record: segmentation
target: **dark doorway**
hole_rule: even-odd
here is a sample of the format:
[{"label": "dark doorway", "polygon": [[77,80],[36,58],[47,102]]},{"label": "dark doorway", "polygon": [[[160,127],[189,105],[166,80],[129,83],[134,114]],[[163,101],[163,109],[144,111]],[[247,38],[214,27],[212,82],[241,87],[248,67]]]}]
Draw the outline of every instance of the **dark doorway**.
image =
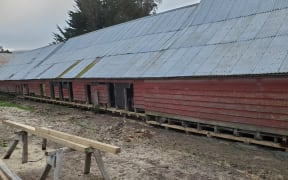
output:
[{"label": "dark doorway", "polygon": [[59,94],[59,98],[60,100],[64,100],[63,91],[63,86],[62,82],[59,82],[58,84]]},{"label": "dark doorway", "polygon": [[128,111],[129,110],[133,110],[133,85],[129,83],[119,83],[115,84],[115,104],[116,108],[124,109]]},{"label": "dark doorway", "polygon": [[50,86],[50,94],[52,99],[55,99],[55,93],[54,90],[55,92],[54,86],[55,86],[53,81],[52,83],[51,81]]},{"label": "dark doorway", "polygon": [[24,95],[29,95],[29,89],[28,84],[22,84],[22,86],[23,92],[22,90],[23,94]]},{"label": "dark doorway", "polygon": [[69,94],[69,101],[72,102],[74,98],[73,95],[73,87],[72,82],[69,82],[68,86]]},{"label": "dark doorway", "polygon": [[134,101],[133,99],[134,95],[133,88],[133,84],[131,84],[130,88],[126,88],[126,102],[125,109],[129,111],[134,111]]},{"label": "dark doorway", "polygon": [[88,104],[92,104],[91,88],[91,85],[86,85],[86,89],[85,87],[86,91],[86,103]]},{"label": "dark doorway", "polygon": [[45,89],[45,84],[40,84],[40,96],[42,97],[46,96]]},{"label": "dark doorway", "polygon": [[114,84],[113,83],[109,83],[108,85],[108,89],[109,93],[108,91],[109,95],[109,106],[111,107],[115,107],[115,91]]}]

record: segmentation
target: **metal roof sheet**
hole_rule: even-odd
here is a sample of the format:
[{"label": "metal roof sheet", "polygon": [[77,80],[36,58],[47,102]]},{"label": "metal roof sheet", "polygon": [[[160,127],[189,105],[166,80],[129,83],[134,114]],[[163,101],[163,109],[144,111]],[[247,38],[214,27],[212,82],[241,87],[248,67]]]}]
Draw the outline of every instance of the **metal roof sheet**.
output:
[{"label": "metal roof sheet", "polygon": [[286,0],[201,0],[201,2],[198,8],[197,13],[197,14],[190,25],[197,25],[206,23],[210,23],[219,21],[228,20],[233,18],[237,18],[245,16],[248,16],[256,14],[268,12],[281,9],[284,9],[288,7],[288,1]]},{"label": "metal roof sheet", "polygon": [[288,73],[288,45],[288,0],[202,0],[200,4],[186,7],[124,23],[73,38],[62,44],[42,48],[18,54],[11,61],[0,68],[0,80],[36,79],[71,78],[137,78],[199,76],[208,76],[221,75],[225,76],[282,73]]}]

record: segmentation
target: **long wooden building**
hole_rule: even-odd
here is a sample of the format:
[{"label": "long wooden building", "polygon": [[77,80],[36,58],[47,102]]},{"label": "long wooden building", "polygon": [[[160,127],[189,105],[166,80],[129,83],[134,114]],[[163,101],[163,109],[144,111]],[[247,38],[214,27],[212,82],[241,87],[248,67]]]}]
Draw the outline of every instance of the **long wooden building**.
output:
[{"label": "long wooden building", "polygon": [[240,132],[250,132],[259,138],[274,137],[275,142],[287,143],[288,127],[288,1],[284,0],[202,0],[200,3],[113,26],[73,38],[64,43],[49,46],[13,55],[13,59],[0,68],[0,90],[4,92],[12,92],[32,97],[84,104],[106,109],[112,108],[130,112],[142,113],[150,119],[161,123],[180,125],[191,127],[197,126],[197,129],[222,128],[223,132],[232,130],[235,136]]}]

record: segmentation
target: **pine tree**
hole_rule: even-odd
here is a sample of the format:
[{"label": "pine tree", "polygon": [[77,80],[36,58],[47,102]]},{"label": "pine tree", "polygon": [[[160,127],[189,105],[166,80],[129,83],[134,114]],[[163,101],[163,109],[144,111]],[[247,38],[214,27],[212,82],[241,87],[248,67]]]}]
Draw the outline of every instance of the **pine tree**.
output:
[{"label": "pine tree", "polygon": [[82,34],[100,29],[131,20],[142,17],[152,14],[156,13],[157,8],[161,0],[75,0],[76,5],[76,9],[73,11],[69,11],[69,20],[65,22],[69,26],[63,29],[59,26],[57,26],[59,33],[53,33],[54,37],[55,43],[65,41],[72,37],[74,37]]}]

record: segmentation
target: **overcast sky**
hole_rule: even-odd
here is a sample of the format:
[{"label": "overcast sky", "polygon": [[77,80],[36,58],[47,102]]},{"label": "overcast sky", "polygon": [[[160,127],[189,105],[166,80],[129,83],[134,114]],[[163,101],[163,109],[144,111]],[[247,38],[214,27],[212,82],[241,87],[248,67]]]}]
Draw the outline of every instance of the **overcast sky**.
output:
[{"label": "overcast sky", "polygon": [[[53,37],[52,33],[57,31],[56,26],[57,24],[63,27],[66,25],[65,20],[69,19],[68,18],[67,12],[74,9],[74,0],[0,0],[0,46],[2,46],[6,49],[15,50],[25,50],[32,49],[48,45],[50,43],[53,41]],[[201,0],[163,0],[159,7],[158,12],[161,12],[196,3]]]}]

